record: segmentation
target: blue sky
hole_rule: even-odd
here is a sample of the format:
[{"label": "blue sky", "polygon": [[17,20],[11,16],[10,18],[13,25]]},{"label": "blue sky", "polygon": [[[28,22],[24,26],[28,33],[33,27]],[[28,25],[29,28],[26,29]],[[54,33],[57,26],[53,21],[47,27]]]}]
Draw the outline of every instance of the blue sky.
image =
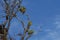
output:
[{"label": "blue sky", "polygon": [[[22,5],[24,5],[27,9],[26,13],[28,13],[29,14],[33,24],[32,24],[31,29],[34,29],[35,30],[35,34],[29,40],[60,40],[60,0],[23,0]],[[14,20],[14,19],[11,22],[13,22],[13,23],[11,23],[11,27],[10,30],[12,33],[10,33],[10,35],[13,35],[13,33],[16,33],[17,34],[18,32],[17,31],[19,31],[17,29],[19,29],[19,26],[22,26],[19,24],[18,20]],[[38,32],[38,30],[40,30],[39,27],[41,27],[41,32]],[[19,37],[16,38],[17,37],[11,36],[17,39],[19,39]],[[21,28],[20,30],[22,30]],[[14,25],[13,25],[14,22]],[[12,25],[13,25],[13,28]],[[23,32],[21,31],[21,32]],[[16,25],[15,25],[16,24]],[[16,27],[17,26],[17,27]],[[13,30],[13,31],[12,31]]]},{"label": "blue sky", "polygon": [[31,18],[31,19],[33,23],[32,27],[35,28],[36,32],[37,32],[37,28],[38,30],[40,26],[41,28],[41,32],[35,34],[34,36],[29,39],[32,40],[60,40],[60,31],[59,33],[60,29],[60,0],[28,0],[24,1],[24,2],[23,6],[24,4],[28,10],[26,11],[30,14]]}]

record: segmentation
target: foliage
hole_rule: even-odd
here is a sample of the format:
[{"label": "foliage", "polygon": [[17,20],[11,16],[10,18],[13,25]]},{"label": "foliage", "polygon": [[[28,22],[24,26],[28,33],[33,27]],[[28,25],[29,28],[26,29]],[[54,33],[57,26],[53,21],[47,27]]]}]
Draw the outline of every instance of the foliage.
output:
[{"label": "foliage", "polygon": [[[30,18],[28,14],[25,13],[26,12],[26,8],[24,6],[21,6],[22,0],[4,0],[2,1],[2,4],[0,3],[3,8],[2,8],[4,12],[6,14],[3,16],[3,15],[0,16],[4,17],[6,20],[3,22],[3,24],[0,25],[0,34],[1,34],[1,38],[2,40],[8,40],[7,35],[10,35],[8,34],[9,28],[10,28],[10,22],[11,22],[11,20],[15,17],[16,19],[18,19],[19,22],[21,22],[23,29],[24,29],[23,34],[22,33],[16,34],[21,37],[21,40],[24,40],[24,39],[28,40],[32,35],[35,32],[33,30],[30,30],[30,27],[32,25],[32,22],[30,21]],[[25,16],[27,16],[27,19],[28,19],[28,24],[27,24],[27,27],[24,26],[25,24],[24,24],[24,21],[22,21],[21,17],[19,20],[17,14],[18,11],[20,14],[24,14]],[[14,39],[10,37],[9,39],[12,40]],[[7,28],[6,28],[6,25],[7,25]],[[4,5],[2,5],[3,3]],[[8,25],[7,25],[8,24]],[[27,34],[28,33],[28,34]],[[26,34],[27,34],[27,35]],[[2,36],[3,35],[3,36]],[[27,35],[28,35],[28,36]],[[27,37],[26,36],[27,36]],[[25,37],[26,37],[26,38]]]}]

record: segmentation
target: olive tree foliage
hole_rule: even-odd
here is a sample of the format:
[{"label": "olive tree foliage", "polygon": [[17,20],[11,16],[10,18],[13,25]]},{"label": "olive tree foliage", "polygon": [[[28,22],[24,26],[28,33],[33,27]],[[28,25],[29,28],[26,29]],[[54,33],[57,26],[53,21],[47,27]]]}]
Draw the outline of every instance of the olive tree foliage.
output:
[{"label": "olive tree foliage", "polygon": [[[0,40],[8,40],[7,34],[8,35],[9,35],[8,32],[10,27],[10,23],[13,18],[16,18],[22,25],[23,31],[23,35],[22,33],[16,34],[22,38],[19,40],[27,40],[31,37],[34,32],[33,30],[30,30],[30,25],[31,27],[32,23],[28,14],[24,13],[26,12],[26,8],[23,6],[21,4],[23,0],[5,0],[0,0],[0,3],[1,1],[3,2],[1,3],[0,4],[0,6],[3,8],[1,8],[5,15],[1,15],[0,18],[5,18],[4,22],[1,24],[0,25]],[[22,18],[18,18],[17,13],[18,12],[20,14],[25,15],[27,17],[27,21],[28,23],[26,27],[25,28],[24,20],[23,22]],[[9,37],[9,40],[15,40],[13,38]],[[1,11],[0,13],[2,14]]]}]

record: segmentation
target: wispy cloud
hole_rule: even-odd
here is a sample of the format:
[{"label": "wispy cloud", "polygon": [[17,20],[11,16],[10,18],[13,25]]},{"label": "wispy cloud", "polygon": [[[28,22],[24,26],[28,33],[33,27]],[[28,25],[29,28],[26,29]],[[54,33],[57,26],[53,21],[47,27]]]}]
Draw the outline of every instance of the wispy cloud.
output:
[{"label": "wispy cloud", "polygon": [[54,23],[53,23],[55,26],[53,30],[51,29],[46,29],[43,31],[47,32],[47,35],[43,36],[40,40],[60,40],[60,15],[57,15]]}]

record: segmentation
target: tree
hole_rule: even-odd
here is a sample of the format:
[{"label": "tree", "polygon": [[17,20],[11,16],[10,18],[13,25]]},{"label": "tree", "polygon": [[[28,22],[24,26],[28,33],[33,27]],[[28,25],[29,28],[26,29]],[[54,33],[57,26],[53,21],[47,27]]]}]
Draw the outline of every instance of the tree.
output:
[{"label": "tree", "polygon": [[[0,36],[2,37],[0,39],[2,39],[2,40],[8,40],[7,35],[10,35],[8,34],[9,28],[10,28],[10,23],[12,19],[15,18],[18,19],[19,22],[21,22],[24,31],[23,31],[23,34],[22,33],[17,34],[18,36],[21,36],[21,40],[24,40],[25,39],[25,40],[28,40],[32,35],[35,32],[33,30],[30,30],[30,27],[31,27],[32,23],[28,14],[25,13],[26,12],[26,8],[23,6],[21,4],[23,0],[2,0],[2,3],[0,3],[2,7],[3,10],[2,10],[4,12],[5,15],[3,16],[3,15],[1,15],[1,18],[5,18],[5,20],[4,21],[3,24],[0,24]],[[19,14],[21,14],[27,16],[27,21],[28,21],[27,27],[24,26],[25,24],[24,24],[24,21],[21,18],[18,18],[18,16],[17,16],[17,12],[19,12]],[[10,40],[14,40],[12,38],[9,38]],[[6,25],[8,26],[6,27]],[[4,4],[2,5],[2,4]],[[28,34],[26,35],[26,34]],[[1,12],[0,12],[1,13]],[[27,36],[27,37],[26,36]],[[26,38],[25,38],[26,37]]]}]

